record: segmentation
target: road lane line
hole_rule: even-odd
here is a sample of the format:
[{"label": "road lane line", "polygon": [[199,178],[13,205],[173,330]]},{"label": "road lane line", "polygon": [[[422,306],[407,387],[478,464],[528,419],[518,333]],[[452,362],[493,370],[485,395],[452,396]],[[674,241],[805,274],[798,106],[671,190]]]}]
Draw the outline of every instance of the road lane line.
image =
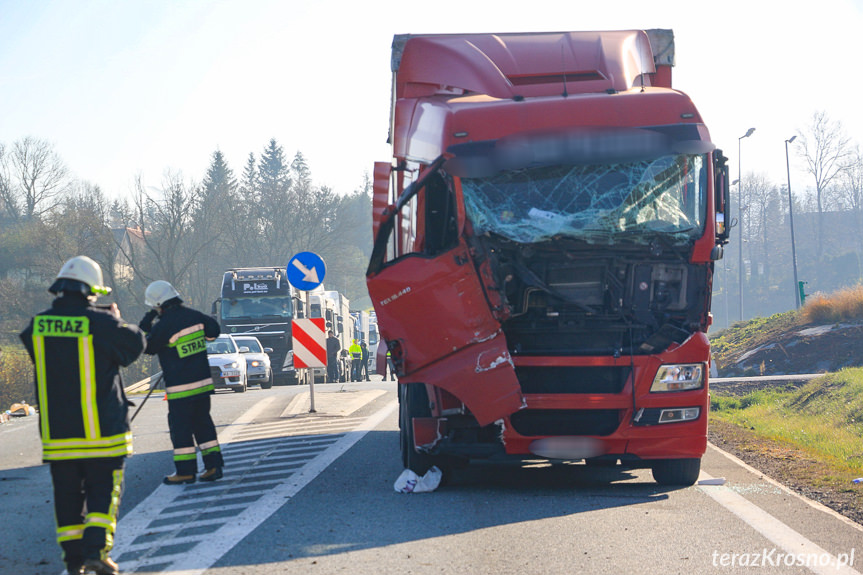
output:
[{"label": "road lane line", "polygon": [[763,472],[749,465],[739,458],[708,442],[708,447],[710,448],[752,473],[759,476],[788,495],[791,495],[817,510],[826,513],[839,520],[845,524],[863,533],[863,526],[853,521],[845,516],[830,508],[801,494],[796,492],[763,473]]},{"label": "road lane line", "polygon": [[282,485],[268,492],[261,500],[264,504],[256,504],[255,509],[260,512],[239,515],[235,522],[226,525],[215,534],[197,546],[194,553],[189,553],[174,563],[173,575],[200,575],[228,551],[225,542],[230,541],[238,542],[287,502],[292,497],[321,473],[333,462],[385,419],[396,409],[398,402],[394,400],[370,417],[353,431],[346,433],[343,438],[309,463],[298,473]]},{"label": "road lane line", "polygon": [[[770,541],[782,549],[789,555],[796,557],[830,557],[830,565],[789,565],[792,566],[805,566],[818,575],[862,575],[858,571],[846,565],[838,565],[838,558],[765,511],[739,494],[724,486],[697,486],[697,488],[735,515]],[[710,475],[702,471],[698,480],[713,479]]]},{"label": "road lane line", "polygon": [[[221,481],[214,485],[160,486],[121,519],[115,556],[123,565],[124,572],[133,573],[137,570],[169,570],[172,575],[199,575],[208,569],[236,544],[279,509],[292,497],[322,472],[333,462],[395,411],[399,402],[394,400],[367,418],[343,418],[344,427],[328,436],[283,436],[282,441],[262,449],[258,459],[232,481]],[[224,511],[209,491],[223,490],[226,494],[242,485],[269,480],[259,474],[278,473],[272,478],[273,484],[263,486],[254,502],[239,511],[231,504],[230,520],[223,519]],[[264,400],[239,417],[219,437],[227,461],[235,455],[230,441],[246,442],[244,435],[255,430],[251,423],[271,402]],[[293,441],[317,445],[317,450],[309,453],[306,462],[271,464],[266,460],[275,452],[293,451]],[[187,513],[171,514],[171,505],[186,499],[197,501],[200,507]],[[207,527],[207,534],[205,538],[184,537],[187,531]],[[235,454],[247,458],[248,446],[239,443]],[[292,467],[290,472],[269,470],[278,465]],[[298,429],[294,422],[285,421],[285,430]],[[270,440],[257,440],[269,444]]]}]

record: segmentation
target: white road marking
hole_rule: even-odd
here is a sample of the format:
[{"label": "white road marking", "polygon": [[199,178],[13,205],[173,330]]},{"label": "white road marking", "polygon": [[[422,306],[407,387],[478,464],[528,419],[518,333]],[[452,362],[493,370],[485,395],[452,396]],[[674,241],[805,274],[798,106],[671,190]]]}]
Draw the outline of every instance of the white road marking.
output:
[{"label": "white road marking", "polygon": [[842,515],[834,510],[816,501],[810,499],[796,492],[768,476],[759,470],[749,465],[745,462],[732,454],[727,452],[708,442],[708,447],[732,461],[739,466],[760,477],[780,490],[802,501],[812,507],[831,516],[847,525],[863,533],[863,526]]},{"label": "white road marking", "polygon": [[[121,519],[113,555],[126,574],[142,570],[170,571],[174,575],[198,575],[204,572],[255,528],[268,518],[397,408],[398,402],[392,401],[370,416],[363,418],[303,418],[259,425],[251,422],[273,401],[273,396],[258,403],[240,417],[219,436],[228,469],[239,469],[213,485],[196,484],[181,487],[161,485]],[[316,430],[310,430],[310,424],[315,424]]]},{"label": "white road marking", "polygon": [[[861,575],[858,571],[847,565],[841,565],[838,558],[805,537],[742,496],[725,486],[714,486],[709,485],[696,487],[742,520],[789,555],[798,558],[830,558],[829,565],[821,565],[819,560],[816,565],[805,565],[812,571],[820,575]],[[702,471],[698,479],[712,479],[711,476]]]}]

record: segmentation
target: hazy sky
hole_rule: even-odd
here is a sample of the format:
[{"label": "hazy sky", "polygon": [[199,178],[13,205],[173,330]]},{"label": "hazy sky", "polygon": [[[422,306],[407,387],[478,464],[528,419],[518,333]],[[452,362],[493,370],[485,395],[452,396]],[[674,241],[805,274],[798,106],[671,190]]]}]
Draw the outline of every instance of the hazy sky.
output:
[{"label": "hazy sky", "polygon": [[[742,147],[742,171],[763,173],[777,184],[786,183],[784,141],[808,125],[815,110],[825,110],[856,141],[863,141],[861,43],[863,0],[777,1],[766,0],[684,1],[472,1],[407,2],[403,0],[0,0],[0,143],[8,144],[27,135],[50,141],[76,177],[99,185],[109,196],[126,195],[139,173],[147,186],[160,187],[165,169],[180,171],[187,180],[202,180],[214,150],[221,150],[238,177],[250,153],[259,156],[271,137],[277,139],[289,160],[300,150],[310,166],[314,182],[345,194],[358,187],[374,162],[390,160],[387,136],[390,90],[389,55],[394,33],[510,32],[648,28],[672,28],[676,43],[675,87],[690,95],[704,118],[714,142],[729,155],[733,177],[737,178],[739,142]],[[792,148],[792,189],[799,192],[812,184],[802,167]],[[751,126],[757,129],[749,139],[737,141]]]}]

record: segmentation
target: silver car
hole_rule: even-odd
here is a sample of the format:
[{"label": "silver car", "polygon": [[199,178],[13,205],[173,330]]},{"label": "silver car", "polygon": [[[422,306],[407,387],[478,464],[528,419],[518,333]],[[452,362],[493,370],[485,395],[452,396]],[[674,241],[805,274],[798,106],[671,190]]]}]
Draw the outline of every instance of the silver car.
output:
[{"label": "silver car", "polygon": [[272,387],[273,383],[273,374],[271,366],[270,354],[273,350],[268,347],[263,347],[257,337],[236,335],[232,336],[239,348],[241,353],[245,359],[247,368],[247,379],[250,384],[259,383],[262,389],[268,389]]},{"label": "silver car", "polygon": [[206,343],[208,359],[212,378],[214,382],[215,389],[231,389],[236,392],[245,392],[247,388],[247,379],[246,362],[232,336],[228,335],[222,335]]}]

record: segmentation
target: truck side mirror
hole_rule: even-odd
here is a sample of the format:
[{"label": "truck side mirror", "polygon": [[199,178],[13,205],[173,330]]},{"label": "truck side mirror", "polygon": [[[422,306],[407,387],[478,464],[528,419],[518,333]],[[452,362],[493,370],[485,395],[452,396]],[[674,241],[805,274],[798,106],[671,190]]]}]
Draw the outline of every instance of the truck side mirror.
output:
[{"label": "truck side mirror", "polygon": [[[726,244],[730,236],[730,208],[731,204],[730,199],[730,195],[729,172],[727,162],[728,159],[724,156],[721,150],[717,149],[713,153],[714,175],[715,232],[716,232],[716,244],[719,246]],[[721,258],[721,251],[718,256]]]}]

